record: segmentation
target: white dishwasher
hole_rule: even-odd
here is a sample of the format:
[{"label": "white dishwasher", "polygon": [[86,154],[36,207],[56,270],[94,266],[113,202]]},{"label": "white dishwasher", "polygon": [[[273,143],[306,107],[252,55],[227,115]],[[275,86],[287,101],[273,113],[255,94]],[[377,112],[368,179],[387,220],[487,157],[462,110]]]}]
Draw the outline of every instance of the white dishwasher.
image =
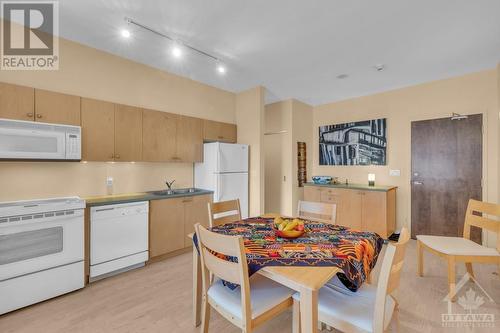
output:
[{"label": "white dishwasher", "polygon": [[148,218],[149,204],[146,200],[145,202],[138,202],[91,207],[90,218],[90,282],[131,269],[143,266],[148,259]]}]

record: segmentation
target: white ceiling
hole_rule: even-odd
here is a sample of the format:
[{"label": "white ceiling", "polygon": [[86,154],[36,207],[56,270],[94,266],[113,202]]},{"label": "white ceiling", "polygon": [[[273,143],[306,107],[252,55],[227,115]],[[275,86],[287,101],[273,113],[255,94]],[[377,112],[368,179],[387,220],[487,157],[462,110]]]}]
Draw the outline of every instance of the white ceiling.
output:
[{"label": "white ceiling", "polygon": [[[143,63],[234,92],[261,85],[268,89],[267,101],[295,98],[314,105],[351,97],[364,95],[494,67],[500,60],[500,0],[492,0],[299,0],[60,0],[60,35],[67,38]],[[118,32],[126,26],[125,15],[162,32],[173,35],[207,52],[221,57],[227,65],[228,73],[222,77],[215,72],[215,63],[194,53],[180,59],[174,59],[168,54],[169,42],[153,34],[130,27],[133,37],[125,41]],[[386,70],[379,73],[372,66],[381,63],[386,64]],[[340,81],[335,76],[346,73],[350,76]]]}]

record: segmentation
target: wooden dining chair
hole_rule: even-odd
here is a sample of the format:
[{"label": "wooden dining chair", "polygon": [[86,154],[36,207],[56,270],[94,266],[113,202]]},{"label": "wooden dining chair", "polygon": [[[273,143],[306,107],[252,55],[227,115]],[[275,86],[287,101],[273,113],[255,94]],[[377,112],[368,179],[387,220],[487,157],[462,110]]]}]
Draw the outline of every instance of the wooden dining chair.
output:
[{"label": "wooden dining chair", "polygon": [[336,205],[334,204],[304,201],[298,201],[298,207],[297,214],[299,218],[303,218],[308,219],[319,221],[332,224],[336,224]]},{"label": "wooden dining chair", "polygon": [[226,201],[214,203],[208,203],[209,221],[210,228],[216,226],[224,224],[236,222],[241,220],[241,212],[239,199],[234,200]]},{"label": "wooden dining chair", "polygon": [[[353,292],[346,288],[336,276],[320,289],[318,299],[318,315],[319,321],[342,332],[366,332],[383,333],[388,327],[395,312],[398,317],[399,306],[394,294],[399,287],[400,277],[404,261],[406,246],[410,238],[407,228],[402,228],[398,243],[390,242],[386,248],[377,285],[365,284],[357,291]],[[300,312],[299,295],[295,294],[294,299],[293,312],[293,333],[300,332]]]},{"label": "wooden dining chair", "polygon": [[[248,267],[243,240],[241,236],[228,236],[212,232],[197,223],[195,227],[198,243],[202,267],[203,294],[202,317],[202,333],[208,333],[211,307],[219,312],[222,316],[241,329],[245,333],[251,332],[260,325],[270,319],[277,316],[293,305],[292,296],[294,291],[259,274],[255,274],[248,278]],[[237,289],[231,290],[223,284],[223,280],[238,285]],[[236,258],[236,262],[220,259],[220,254]],[[214,275],[215,279],[211,280],[210,273]]]},{"label": "wooden dining chair", "polygon": [[[500,264],[500,221],[492,219],[486,216],[493,216],[500,217],[500,204],[488,203],[470,199],[467,207],[465,219],[463,237],[452,237],[421,235],[417,235],[417,274],[422,277],[424,268],[423,257],[423,251],[426,250],[445,259],[448,265],[448,274],[449,294],[450,300],[455,300],[456,277],[455,266],[457,262],[463,262],[469,274],[474,277],[472,263],[489,263]],[[470,239],[471,226],[473,226],[488,230],[497,234],[497,242],[496,249],[487,247],[476,243]]]}]

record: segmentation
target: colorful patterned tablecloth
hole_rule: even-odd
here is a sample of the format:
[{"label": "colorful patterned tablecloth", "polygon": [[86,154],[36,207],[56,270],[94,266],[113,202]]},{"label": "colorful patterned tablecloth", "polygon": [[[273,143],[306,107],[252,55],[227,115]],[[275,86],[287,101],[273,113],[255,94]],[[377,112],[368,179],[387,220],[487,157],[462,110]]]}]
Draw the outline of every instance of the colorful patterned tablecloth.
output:
[{"label": "colorful patterned tablecloth", "polygon": [[[341,226],[310,221],[306,221],[304,235],[296,239],[287,239],[275,236],[272,218],[264,218],[260,217],[246,219],[240,222],[227,224],[211,228],[212,231],[223,234],[243,237],[245,246],[250,275],[267,266],[332,266],[340,268],[343,272],[338,274],[339,279],[351,290],[356,291],[366,279],[376,263],[383,244],[383,239],[375,233],[357,231]],[[196,245],[196,236],[194,240]]]}]

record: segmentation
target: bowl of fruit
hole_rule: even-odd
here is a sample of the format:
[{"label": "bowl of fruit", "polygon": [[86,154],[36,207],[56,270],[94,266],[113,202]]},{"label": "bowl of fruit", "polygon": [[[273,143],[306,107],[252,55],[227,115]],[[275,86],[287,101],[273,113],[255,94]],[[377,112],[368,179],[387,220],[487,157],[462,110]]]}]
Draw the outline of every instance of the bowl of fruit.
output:
[{"label": "bowl of fruit", "polygon": [[304,225],[304,221],[300,219],[296,218],[292,219],[284,219],[280,217],[276,217],[274,220],[274,224],[275,232],[276,236],[289,239],[294,239],[299,237],[303,235],[305,231]]}]

